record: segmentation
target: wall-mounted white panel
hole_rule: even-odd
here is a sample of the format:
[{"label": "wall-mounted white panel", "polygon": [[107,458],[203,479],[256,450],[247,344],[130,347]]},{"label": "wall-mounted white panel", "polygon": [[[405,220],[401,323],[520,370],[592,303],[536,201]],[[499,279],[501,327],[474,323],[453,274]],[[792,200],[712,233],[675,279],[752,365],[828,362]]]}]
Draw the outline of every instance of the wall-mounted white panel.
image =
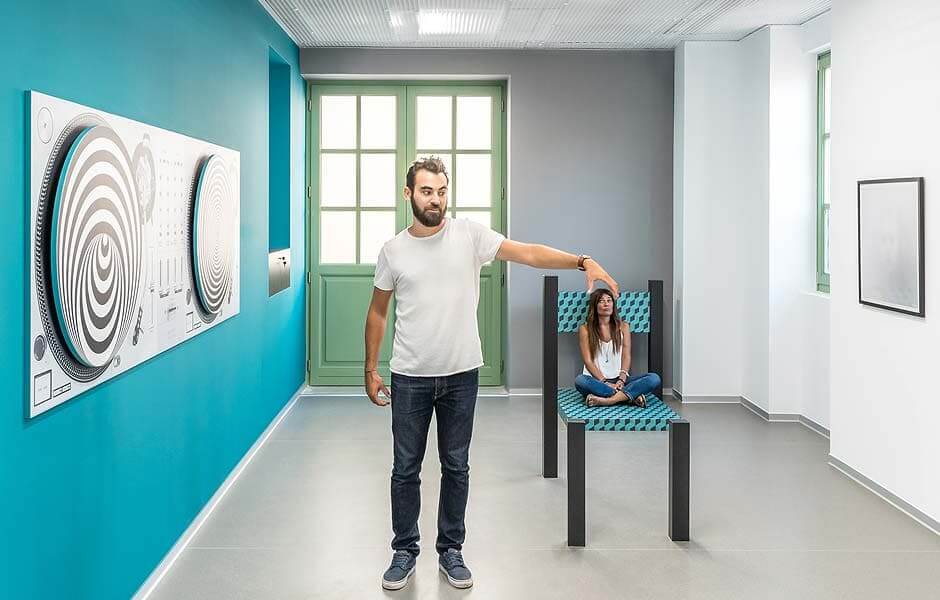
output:
[{"label": "wall-mounted white panel", "polygon": [[238,152],[36,92],[30,92],[30,329],[29,346],[30,364],[29,417],[36,416],[128,370],[167,349],[239,313],[240,156]]}]

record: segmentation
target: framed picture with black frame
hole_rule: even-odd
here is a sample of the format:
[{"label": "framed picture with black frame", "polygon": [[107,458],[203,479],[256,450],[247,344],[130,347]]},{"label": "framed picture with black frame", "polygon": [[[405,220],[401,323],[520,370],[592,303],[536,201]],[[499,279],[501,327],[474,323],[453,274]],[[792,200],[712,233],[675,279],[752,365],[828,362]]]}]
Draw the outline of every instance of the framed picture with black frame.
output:
[{"label": "framed picture with black frame", "polygon": [[925,317],[924,196],[924,177],[858,180],[858,248],[859,300],[861,304],[921,317]]}]

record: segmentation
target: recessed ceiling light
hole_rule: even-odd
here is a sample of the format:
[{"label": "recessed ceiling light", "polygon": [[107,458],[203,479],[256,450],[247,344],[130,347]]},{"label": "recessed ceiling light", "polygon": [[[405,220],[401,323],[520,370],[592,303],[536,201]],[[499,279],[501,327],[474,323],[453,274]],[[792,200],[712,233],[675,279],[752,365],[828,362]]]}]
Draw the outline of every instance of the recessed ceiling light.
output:
[{"label": "recessed ceiling light", "polygon": [[420,10],[418,14],[419,33],[423,35],[429,35],[457,33],[454,15],[439,11]]}]

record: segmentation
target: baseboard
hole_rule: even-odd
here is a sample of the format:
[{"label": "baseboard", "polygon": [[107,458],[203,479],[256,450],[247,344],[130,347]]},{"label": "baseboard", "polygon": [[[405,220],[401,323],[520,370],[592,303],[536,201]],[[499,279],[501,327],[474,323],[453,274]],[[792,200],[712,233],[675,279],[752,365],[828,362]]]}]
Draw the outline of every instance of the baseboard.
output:
[{"label": "baseboard", "polygon": [[743,396],[740,396],[740,404],[763,419],[767,421],[771,420],[769,412],[764,409],[755,403]]},{"label": "baseboard", "polygon": [[305,386],[301,386],[284,407],[279,412],[230,473],[159,564],[133,596],[133,600],[146,600],[173,566],[178,558],[190,543],[218,505],[277,427],[290,411],[303,393]]},{"label": "baseboard", "polygon": [[[305,386],[302,390],[299,395],[306,397],[344,397],[367,398],[364,387],[360,386]],[[503,386],[480,386],[478,393],[478,397],[506,397],[510,395],[517,395],[516,391],[510,392]],[[541,395],[541,390],[538,388],[538,395]]]},{"label": "baseboard", "polygon": [[[317,397],[351,397],[366,398],[364,387],[349,386],[305,386],[300,392],[300,396]],[[542,388],[509,388],[502,386],[480,386],[478,397],[542,397]],[[671,388],[663,388],[663,395],[675,397],[677,393]]]},{"label": "baseboard", "polygon": [[311,397],[320,397],[324,396],[337,397],[366,397],[364,386],[313,386],[305,385],[300,392],[300,396]]},{"label": "baseboard", "polygon": [[830,430],[809,418],[803,415],[799,415],[799,422],[806,427],[812,430],[822,436],[828,439],[830,438]]},{"label": "baseboard", "polygon": [[828,439],[830,435],[829,429],[801,414],[793,413],[770,413],[750,400],[743,396],[697,395],[684,395],[673,389],[673,395],[683,404],[739,404],[764,420],[770,422],[792,422],[801,424],[816,433]]},{"label": "baseboard", "polygon": [[509,388],[508,393],[511,396],[535,396],[542,397],[542,388],[540,387],[538,388]]},{"label": "baseboard", "polygon": [[830,454],[829,459],[829,465],[864,487],[936,534],[940,536],[940,521],[934,519],[846,464]]},{"label": "baseboard", "polygon": [[679,398],[683,404],[741,404],[741,397],[733,395],[683,395],[680,393]]},{"label": "baseboard", "polygon": [[745,397],[741,397],[741,405],[766,421],[771,422],[787,422],[798,423],[829,440],[830,434],[828,429],[801,414],[795,413],[770,413],[765,410]]},{"label": "baseboard", "polygon": [[[508,390],[508,396],[533,396],[542,397],[542,388],[538,388],[512,388]],[[663,388],[663,396],[668,396],[675,397],[676,392],[671,388]]]}]

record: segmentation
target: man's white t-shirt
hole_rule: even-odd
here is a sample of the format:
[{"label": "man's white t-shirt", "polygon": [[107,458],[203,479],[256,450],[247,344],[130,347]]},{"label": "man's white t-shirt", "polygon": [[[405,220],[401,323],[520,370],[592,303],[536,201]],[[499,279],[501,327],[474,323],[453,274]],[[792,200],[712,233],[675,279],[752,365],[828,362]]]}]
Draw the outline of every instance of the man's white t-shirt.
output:
[{"label": "man's white t-shirt", "polygon": [[446,218],[441,229],[429,237],[415,237],[406,229],[384,244],[377,259],[374,286],[385,291],[394,290],[396,320],[390,369],[393,373],[418,377],[444,376],[471,370],[484,365],[477,321],[480,270],[482,265],[493,260],[505,236],[474,221]]}]

